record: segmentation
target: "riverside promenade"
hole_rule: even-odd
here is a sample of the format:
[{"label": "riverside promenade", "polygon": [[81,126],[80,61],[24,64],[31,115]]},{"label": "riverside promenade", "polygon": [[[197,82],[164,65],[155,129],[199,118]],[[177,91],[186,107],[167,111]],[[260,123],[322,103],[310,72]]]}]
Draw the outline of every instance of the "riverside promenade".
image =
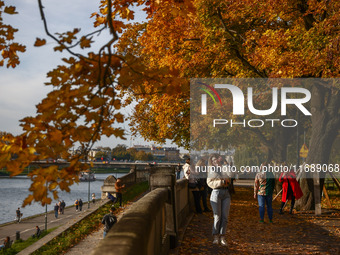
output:
[{"label": "riverside promenade", "polygon": [[[193,214],[184,226],[183,234],[179,235],[178,244],[176,248],[170,250],[167,254],[202,254],[206,255],[211,254],[215,255],[222,254],[340,254],[340,211],[336,210],[324,210],[322,216],[315,216],[313,212],[295,212],[292,216],[286,211],[284,215],[279,215],[278,211],[280,203],[279,201],[274,202],[273,206],[274,210],[274,223],[270,224],[266,218],[264,224],[259,222],[259,217],[257,200],[253,199],[253,190],[252,185],[253,181],[236,181],[235,186],[236,194],[232,195],[232,200],[227,233],[227,237],[228,247],[212,244],[212,239],[211,232],[213,221],[213,216],[212,212],[205,212],[202,214]],[[69,255],[92,254],[98,254],[96,252],[107,238],[103,240],[103,230],[101,226],[98,230],[93,232],[65,253]],[[120,221],[124,222],[123,217],[129,215],[128,209],[133,209],[135,201],[126,204],[123,208],[119,208],[116,212],[118,219],[118,226]],[[119,232],[119,228],[114,228],[111,232]],[[134,231],[133,228],[128,228],[130,235]],[[81,214],[74,213],[75,217]],[[112,254],[117,254],[114,249]],[[73,222],[77,219],[69,219]],[[140,246],[135,249],[141,249]]]},{"label": "riverside promenade", "polygon": [[[45,214],[39,214],[41,215],[32,216],[27,218],[23,218],[20,223],[12,222],[7,223],[0,225],[0,243],[2,243],[6,236],[10,236],[11,240],[15,240],[16,236],[16,232],[19,231],[21,239],[25,240],[31,236],[35,233],[36,225],[42,230],[46,229],[45,228]],[[88,204],[84,203],[82,210],[77,212],[74,206],[70,206],[65,209],[64,214],[59,215],[57,219],[55,217],[53,211],[48,212],[47,217],[47,227],[48,229],[61,226],[71,221],[75,222],[80,218],[81,218],[88,213]],[[90,202],[90,210],[92,211],[96,209],[104,203],[100,199],[94,204]]]}]

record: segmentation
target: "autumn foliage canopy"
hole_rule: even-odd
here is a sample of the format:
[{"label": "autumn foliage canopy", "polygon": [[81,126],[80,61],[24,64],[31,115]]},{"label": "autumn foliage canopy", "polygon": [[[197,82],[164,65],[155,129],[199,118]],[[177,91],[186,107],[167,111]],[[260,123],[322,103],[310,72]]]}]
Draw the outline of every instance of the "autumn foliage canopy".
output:
[{"label": "autumn foliage canopy", "polygon": [[[130,118],[131,128],[134,134],[140,133],[145,139],[160,142],[170,139],[179,146],[189,148],[190,134],[189,126],[190,112],[190,78],[252,77],[267,78],[338,77],[340,68],[340,1],[304,0],[227,1],[153,0],[101,0],[91,16],[94,32],[83,36],[78,29],[56,33],[49,31],[48,20],[44,13],[43,0],[38,0],[38,7],[45,26],[46,38],[36,38],[35,47],[43,47],[49,39],[58,43],[54,50],[63,53],[63,65],[57,66],[47,74],[49,81],[46,85],[54,88],[37,106],[37,115],[21,119],[22,134],[17,136],[3,135],[0,142],[0,168],[6,167],[12,176],[20,174],[32,161],[60,157],[70,159],[70,165],[63,169],[52,166],[36,169],[28,174],[32,181],[30,192],[24,203],[29,205],[33,200],[48,204],[52,201],[46,194],[46,187],[57,198],[57,188],[68,191],[70,186],[77,180],[77,173],[89,167],[79,159],[87,160],[87,153],[103,135],[124,138],[124,131],[114,125],[123,122],[125,117],[118,110],[135,101],[135,109]],[[24,53],[26,47],[14,41],[16,29],[9,24],[3,24],[1,17],[5,15],[19,15],[9,1],[0,0],[0,67],[15,68],[19,63],[19,53]],[[97,52],[91,51],[95,35],[104,30],[110,30],[111,38]],[[134,23],[134,6],[139,6],[148,18],[143,22]],[[76,143],[81,145],[83,154],[71,156],[69,150]],[[338,95],[339,86],[332,87],[333,94]]]}]

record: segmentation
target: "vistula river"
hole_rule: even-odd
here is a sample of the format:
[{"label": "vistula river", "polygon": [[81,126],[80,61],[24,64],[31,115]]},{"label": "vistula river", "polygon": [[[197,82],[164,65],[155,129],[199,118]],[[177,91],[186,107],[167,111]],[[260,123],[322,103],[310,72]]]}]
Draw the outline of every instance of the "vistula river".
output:
[{"label": "vistula river", "polygon": [[[44,213],[45,211],[45,207],[38,203],[33,203],[23,208],[21,206],[23,201],[29,193],[28,189],[30,186],[31,180],[25,177],[15,177],[11,178],[0,178],[0,192],[1,196],[0,201],[0,224],[15,220],[17,207],[20,207],[20,209],[23,214],[23,218],[37,214]],[[88,200],[88,189],[89,185],[88,182],[80,182],[77,184],[70,186],[71,192],[58,192],[59,200],[65,200],[66,206],[73,205],[76,199],[81,199],[84,203],[83,207],[88,206],[85,204]],[[110,175],[114,175],[117,179],[127,173],[112,173],[114,174],[96,174],[97,180],[90,182],[90,194],[95,193],[96,199],[101,198],[101,187],[103,184],[103,180]],[[51,211],[57,201],[53,200],[47,209]]]}]

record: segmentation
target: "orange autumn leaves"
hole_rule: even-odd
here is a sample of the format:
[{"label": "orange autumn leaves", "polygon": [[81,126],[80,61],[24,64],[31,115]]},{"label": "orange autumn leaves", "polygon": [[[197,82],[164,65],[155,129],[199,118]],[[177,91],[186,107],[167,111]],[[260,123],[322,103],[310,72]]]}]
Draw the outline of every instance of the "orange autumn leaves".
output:
[{"label": "orange autumn leaves", "polygon": [[9,24],[4,24],[2,16],[5,15],[12,15],[17,14],[15,6],[7,6],[4,1],[0,1],[0,50],[1,54],[0,59],[0,67],[6,65],[7,68],[11,67],[14,68],[20,63],[18,53],[22,53],[25,52],[26,48],[25,46],[21,44],[14,41],[15,37],[14,36],[18,29],[14,28]]},{"label": "orange autumn leaves", "polygon": [[[316,0],[295,2],[285,0],[275,1],[188,1],[168,0],[164,1],[124,0],[101,0],[98,10],[93,10],[92,17],[97,33],[82,35],[77,28],[54,34],[56,45],[54,50],[63,53],[63,63],[56,67],[47,74],[48,84],[54,88],[37,107],[37,115],[22,120],[23,134],[17,137],[3,137],[1,144],[1,165],[9,167],[13,175],[20,173],[31,160],[60,157],[70,158],[69,150],[75,144],[79,144],[83,154],[70,159],[72,163],[67,169],[40,169],[32,173],[31,177],[33,181],[32,194],[26,202],[41,201],[46,183],[52,193],[56,187],[67,190],[79,171],[88,167],[78,161],[103,135],[124,138],[124,131],[115,125],[125,120],[119,110],[132,102],[138,102],[131,117],[132,133],[141,135],[148,140],[160,142],[170,139],[178,145],[188,148],[190,138],[189,127],[190,111],[189,78],[198,77],[337,77],[339,73],[339,35],[338,31],[339,9],[339,1],[320,2]],[[0,48],[2,56],[0,64],[15,67],[19,62],[18,52],[24,52],[25,47],[12,41],[16,30],[0,22]],[[96,51],[92,50],[94,40],[105,28],[110,30],[112,38]],[[149,19],[144,23],[127,23],[135,17],[135,6],[144,11]],[[15,14],[15,7],[4,6],[4,1],[0,1],[1,14]],[[46,38],[38,38],[35,43],[36,47],[46,45]],[[20,155],[18,160],[9,160],[14,153]],[[44,172],[51,172],[52,180]],[[243,136],[238,133],[234,137]]]}]

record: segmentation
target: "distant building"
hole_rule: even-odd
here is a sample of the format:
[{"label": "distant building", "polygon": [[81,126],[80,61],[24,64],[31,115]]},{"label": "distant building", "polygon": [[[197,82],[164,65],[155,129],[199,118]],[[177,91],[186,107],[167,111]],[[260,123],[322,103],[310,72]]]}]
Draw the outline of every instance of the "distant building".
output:
[{"label": "distant building", "polygon": [[170,147],[154,146],[134,145],[135,146],[131,147],[137,151],[143,151],[146,153],[151,153],[155,160],[165,160],[176,161],[180,159],[180,150],[175,147]]},{"label": "distant building", "polygon": [[139,145],[135,145],[131,148],[134,149],[138,152],[139,151],[144,151],[146,153],[151,153],[151,147],[149,146]]},{"label": "distant building", "polygon": [[95,158],[97,153],[101,151],[100,149],[91,149],[88,154],[88,155],[90,159],[94,159]]},{"label": "distant building", "polygon": [[178,149],[174,147],[160,147],[152,146],[151,151],[152,151],[152,155],[157,159],[162,160],[168,160],[172,161],[179,160],[179,149]]},{"label": "distant building", "polygon": [[180,150],[174,147],[170,147],[168,148],[164,148],[165,150],[165,156],[168,160],[172,161],[176,161],[180,159]]}]

